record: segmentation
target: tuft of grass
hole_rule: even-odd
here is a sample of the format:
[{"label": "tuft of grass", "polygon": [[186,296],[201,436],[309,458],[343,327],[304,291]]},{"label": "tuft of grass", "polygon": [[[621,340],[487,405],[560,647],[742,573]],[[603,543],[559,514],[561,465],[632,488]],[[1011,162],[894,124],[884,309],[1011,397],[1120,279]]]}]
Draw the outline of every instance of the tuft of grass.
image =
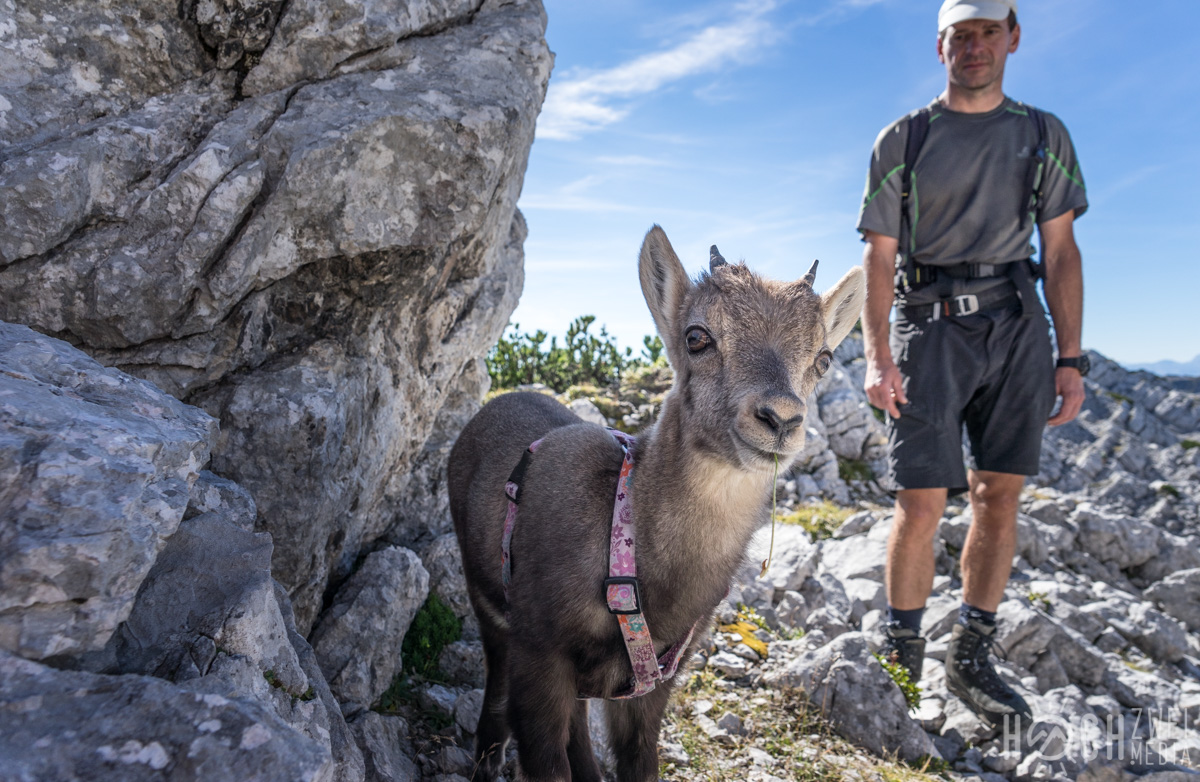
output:
[{"label": "tuft of grass", "polygon": [[462,627],[461,621],[454,613],[436,594],[431,592],[425,603],[415,616],[403,640],[401,652],[404,669],[410,674],[435,681],[443,678],[437,661],[445,646],[461,639]]},{"label": "tuft of grass", "polygon": [[381,713],[388,714],[399,713],[402,706],[416,703],[412,685],[408,678],[403,672],[398,672],[387,689],[381,696],[379,703],[375,710]]},{"label": "tuft of grass", "polygon": [[1185,451],[1200,447],[1200,441],[1189,439],[1184,439],[1179,443]]},{"label": "tuft of grass", "polygon": [[869,481],[874,479],[875,475],[867,463],[861,460],[851,459],[845,459],[838,457],[838,467],[839,477],[844,481]]},{"label": "tuft of grass", "polygon": [[1180,499],[1182,496],[1181,492],[1175,487],[1168,483],[1164,483],[1159,487],[1158,491],[1162,494],[1172,497],[1174,499]]},{"label": "tuft of grass", "polygon": [[1031,589],[1027,594],[1027,598],[1032,606],[1039,607],[1044,611],[1049,613],[1052,607],[1048,597],[1048,593],[1035,591]]},{"label": "tuft of grass", "polygon": [[818,503],[800,506],[793,510],[782,514],[777,517],[780,523],[799,525],[808,531],[813,541],[824,539],[832,537],[833,533],[845,520],[855,513],[855,509],[841,507],[827,500],[823,500]]},{"label": "tuft of grass", "polygon": [[1110,398],[1119,403],[1129,403],[1130,405],[1134,404],[1134,400],[1130,396],[1114,391],[1105,391],[1105,394]]},{"label": "tuft of grass", "polygon": [[[702,670],[694,675],[674,693],[663,724],[663,740],[681,744],[689,755],[689,765],[680,768],[671,763],[660,763],[660,778],[666,782],[744,782],[750,765],[744,751],[753,746],[775,759],[768,772],[775,777],[800,782],[832,782],[845,779],[880,780],[887,782],[931,782],[937,779],[936,761],[914,764],[873,757],[838,736],[800,689],[729,689],[711,670]],[[745,735],[717,739],[708,736],[699,726],[692,707],[700,699],[713,703],[710,719],[728,710],[742,719]]]},{"label": "tuft of grass", "polygon": [[910,678],[909,671],[902,664],[890,662],[880,654],[874,654],[875,658],[898,686],[910,711],[917,710],[921,697],[921,691],[919,685]]},{"label": "tuft of grass", "polygon": [[295,694],[288,689],[273,669],[268,669],[263,672],[263,676],[270,686],[290,696],[295,700],[306,701],[312,701],[316,696],[315,689],[311,686],[303,693],[299,695]]}]

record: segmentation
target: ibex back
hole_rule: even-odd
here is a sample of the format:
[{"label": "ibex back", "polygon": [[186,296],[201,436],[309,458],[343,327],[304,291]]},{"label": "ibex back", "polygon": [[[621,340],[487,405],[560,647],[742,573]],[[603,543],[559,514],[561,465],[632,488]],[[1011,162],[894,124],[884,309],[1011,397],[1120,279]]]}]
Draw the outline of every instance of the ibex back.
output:
[{"label": "ibex back", "polygon": [[[813,291],[813,272],[791,283],[760,279],[742,264],[728,265],[713,247],[710,272],[690,280],[662,230],[655,225],[647,234],[639,257],[640,284],[676,377],[655,425],[641,434],[634,452],[632,495],[637,567],[644,613],[658,655],[687,635],[698,621],[707,622],[727,591],[754,531],[765,519],[774,468],[785,469],[803,447],[807,398],[831,360],[831,352],[858,320],[864,293],[863,271],[856,266],[822,297]],[[465,427],[449,458],[449,496],[471,599],[480,624],[486,655],[486,691],[476,739],[477,779],[495,779],[511,729],[517,740],[521,778],[531,781],[600,782],[588,734],[586,693],[609,697],[627,687],[633,671],[616,621],[605,600],[610,528],[622,449],[603,427],[586,423],[552,399],[535,393],[513,393],[495,398]],[[657,740],[673,679],[641,697],[607,703],[609,734],[620,782],[657,779]],[[511,542],[511,582],[505,594],[501,573],[501,540],[506,514],[505,481],[528,445],[543,439],[524,476],[518,521]]]}]

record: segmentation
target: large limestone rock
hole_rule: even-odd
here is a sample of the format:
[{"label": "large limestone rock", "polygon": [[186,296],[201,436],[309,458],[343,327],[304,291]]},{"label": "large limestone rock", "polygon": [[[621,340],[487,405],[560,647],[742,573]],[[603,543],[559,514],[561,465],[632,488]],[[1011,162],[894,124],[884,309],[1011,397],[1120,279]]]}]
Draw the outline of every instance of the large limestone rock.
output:
[{"label": "large limestone rock", "polygon": [[215,421],[144,382],[103,367],[76,349],[23,327],[0,323],[0,511],[3,522],[0,593],[6,649],[0,651],[0,753],[16,779],[127,779],[181,777],[362,780],[366,767],[306,640],[295,631],[290,601],[271,576],[271,537],[253,531],[254,501],[242,488],[201,468],[216,436]]},{"label": "large limestone rock", "polygon": [[2,2],[7,44],[0,53],[0,137],[8,149],[0,170],[0,320],[19,322],[75,343],[108,365],[125,369],[221,420],[212,469],[253,492],[260,528],[274,537],[274,572],[294,598],[298,627],[310,631],[328,586],[346,577],[357,555],[381,538],[404,543],[431,526],[445,532],[444,505],[436,501],[449,433],[487,388],[477,362],[503,329],[521,291],[524,223],[515,206],[553,58],[544,41],[545,14],[538,0],[376,0],[350,3],[211,0],[166,6],[150,0],[102,0],[82,10],[62,1]]},{"label": "large limestone rock", "polygon": [[136,590],[183,519],[192,485],[208,458],[217,423],[201,411],[182,404],[146,383],[102,366],[78,350],[18,325],[0,324],[0,648],[34,660],[75,656],[102,649],[133,608]]}]

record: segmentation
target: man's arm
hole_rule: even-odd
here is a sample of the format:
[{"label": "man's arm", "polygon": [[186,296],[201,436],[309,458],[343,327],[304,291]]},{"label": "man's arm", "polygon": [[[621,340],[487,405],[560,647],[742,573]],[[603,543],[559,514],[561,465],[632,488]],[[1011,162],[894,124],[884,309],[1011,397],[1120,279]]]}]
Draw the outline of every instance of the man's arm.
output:
[{"label": "man's arm", "polygon": [[[1039,225],[1046,276],[1044,286],[1045,296],[1053,323],[1060,357],[1076,357],[1082,354],[1081,335],[1083,300],[1083,284],[1081,254],[1073,236],[1074,210],[1069,210],[1063,214]],[[1064,424],[1074,419],[1080,411],[1085,395],[1082,376],[1076,369],[1063,367],[1055,370],[1056,393],[1062,397],[1062,404],[1058,413],[1047,421],[1052,426]]]},{"label": "man's arm", "polygon": [[864,232],[864,265],[866,274],[867,292],[863,313],[864,348],[867,367],[864,385],[870,403],[895,418],[901,417],[898,404],[907,404],[901,373],[895,365],[889,346],[889,318],[894,298],[895,259],[898,247],[898,239],[868,230]]}]

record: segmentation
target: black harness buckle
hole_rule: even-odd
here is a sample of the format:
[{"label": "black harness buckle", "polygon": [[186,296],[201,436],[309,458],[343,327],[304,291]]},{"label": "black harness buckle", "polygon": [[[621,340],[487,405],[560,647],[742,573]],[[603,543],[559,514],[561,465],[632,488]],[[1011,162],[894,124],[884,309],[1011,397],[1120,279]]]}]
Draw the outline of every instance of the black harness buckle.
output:
[{"label": "black harness buckle", "polygon": [[625,615],[636,614],[642,612],[639,580],[635,577],[619,577],[607,577],[604,582],[605,590],[605,597],[609,612],[615,615]]}]

